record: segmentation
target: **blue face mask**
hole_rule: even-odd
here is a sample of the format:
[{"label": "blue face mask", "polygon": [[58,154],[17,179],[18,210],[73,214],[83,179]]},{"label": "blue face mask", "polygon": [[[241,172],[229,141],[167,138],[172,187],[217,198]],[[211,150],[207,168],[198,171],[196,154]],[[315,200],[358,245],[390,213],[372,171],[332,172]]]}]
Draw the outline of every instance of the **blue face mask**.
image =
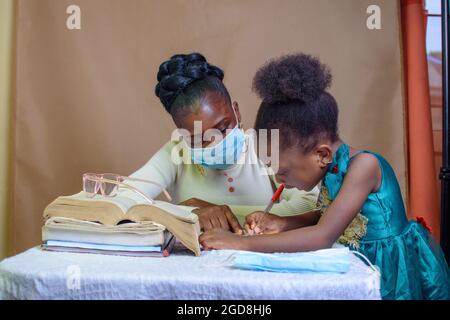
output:
[{"label": "blue face mask", "polygon": [[198,164],[204,167],[212,169],[226,169],[236,164],[242,152],[245,141],[245,136],[242,129],[237,124],[220,142],[212,147],[200,148],[190,148],[191,157],[193,164]]},{"label": "blue face mask", "polygon": [[313,252],[291,253],[287,254],[283,253],[265,254],[250,252],[239,252],[235,254],[231,265],[236,268],[252,270],[279,272],[314,272],[337,273],[345,273],[349,271],[350,267],[350,252],[347,247],[340,249],[326,249]]}]

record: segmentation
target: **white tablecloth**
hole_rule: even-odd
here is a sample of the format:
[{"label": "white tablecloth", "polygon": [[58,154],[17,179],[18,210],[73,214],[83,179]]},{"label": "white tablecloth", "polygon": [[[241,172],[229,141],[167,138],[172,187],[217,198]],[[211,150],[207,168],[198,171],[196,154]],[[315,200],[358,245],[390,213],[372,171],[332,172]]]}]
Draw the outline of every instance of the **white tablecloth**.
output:
[{"label": "white tablecloth", "polygon": [[350,272],[343,274],[293,273],[278,273],[240,270],[229,267],[218,267],[217,263],[224,260],[230,255],[230,251],[203,252],[201,257],[195,257],[188,252],[178,251],[165,258],[143,258],[71,253],[49,252],[36,247],[17,255],[3,260],[0,264],[0,299],[7,299],[189,299],[374,299],[380,299],[379,284],[379,276],[356,256],[352,256]]}]

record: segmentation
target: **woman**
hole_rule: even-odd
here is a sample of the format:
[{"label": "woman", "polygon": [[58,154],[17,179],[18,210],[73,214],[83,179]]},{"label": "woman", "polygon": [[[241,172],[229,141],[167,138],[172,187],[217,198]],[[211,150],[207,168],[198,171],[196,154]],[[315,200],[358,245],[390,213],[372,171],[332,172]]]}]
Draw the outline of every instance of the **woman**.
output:
[{"label": "woman", "polygon": [[[176,126],[184,131],[184,141],[171,141],[165,144],[146,164],[129,176],[154,181],[159,183],[168,189],[176,203],[199,207],[195,212],[199,215],[200,226],[205,230],[219,228],[241,233],[241,224],[248,213],[264,209],[278,185],[273,176],[268,174],[268,169],[257,157],[254,144],[254,135],[244,134],[241,125],[241,117],[237,102],[232,102],[228,91],[222,82],[224,75],[222,70],[208,63],[203,55],[197,53],[174,55],[171,59],[161,64],[157,77],[158,82],[155,91],[166,111],[171,115]],[[315,207],[318,191],[306,192],[295,189],[283,191],[279,204],[275,204],[271,212],[284,216],[308,212]],[[153,185],[139,182],[129,182],[152,198],[158,197],[161,190]],[[212,130],[219,133],[220,139],[209,141],[203,136]],[[131,197],[136,196],[129,190],[123,190],[121,193]],[[181,161],[174,161],[174,154],[180,156]],[[197,129],[201,123],[201,132]]]}]

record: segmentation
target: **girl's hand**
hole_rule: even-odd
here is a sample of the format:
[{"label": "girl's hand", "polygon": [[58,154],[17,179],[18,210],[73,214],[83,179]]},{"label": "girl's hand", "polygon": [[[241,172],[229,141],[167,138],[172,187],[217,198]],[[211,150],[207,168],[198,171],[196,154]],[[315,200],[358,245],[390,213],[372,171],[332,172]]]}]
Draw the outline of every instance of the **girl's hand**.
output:
[{"label": "girl's hand", "polygon": [[284,220],[282,217],[269,213],[265,213],[261,211],[257,211],[250,214],[246,216],[246,224],[243,226],[248,235],[269,234],[278,233],[284,230]]},{"label": "girl's hand", "polygon": [[199,241],[203,248],[207,250],[216,249],[224,249],[245,250],[245,245],[246,237],[221,229],[212,229],[205,232],[199,237]]}]

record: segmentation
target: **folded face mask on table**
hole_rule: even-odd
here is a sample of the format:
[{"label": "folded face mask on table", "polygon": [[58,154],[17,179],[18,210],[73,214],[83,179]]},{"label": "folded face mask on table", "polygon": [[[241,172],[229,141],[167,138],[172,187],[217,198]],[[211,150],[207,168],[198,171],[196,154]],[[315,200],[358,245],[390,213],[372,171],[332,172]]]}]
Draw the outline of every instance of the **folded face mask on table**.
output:
[{"label": "folded face mask on table", "polygon": [[228,266],[241,269],[261,271],[284,272],[313,272],[336,273],[345,273],[349,271],[350,267],[350,257],[352,252],[346,247],[335,249],[327,249],[310,252],[290,253],[274,253],[272,254],[242,251],[233,252],[229,257],[218,266]]}]

